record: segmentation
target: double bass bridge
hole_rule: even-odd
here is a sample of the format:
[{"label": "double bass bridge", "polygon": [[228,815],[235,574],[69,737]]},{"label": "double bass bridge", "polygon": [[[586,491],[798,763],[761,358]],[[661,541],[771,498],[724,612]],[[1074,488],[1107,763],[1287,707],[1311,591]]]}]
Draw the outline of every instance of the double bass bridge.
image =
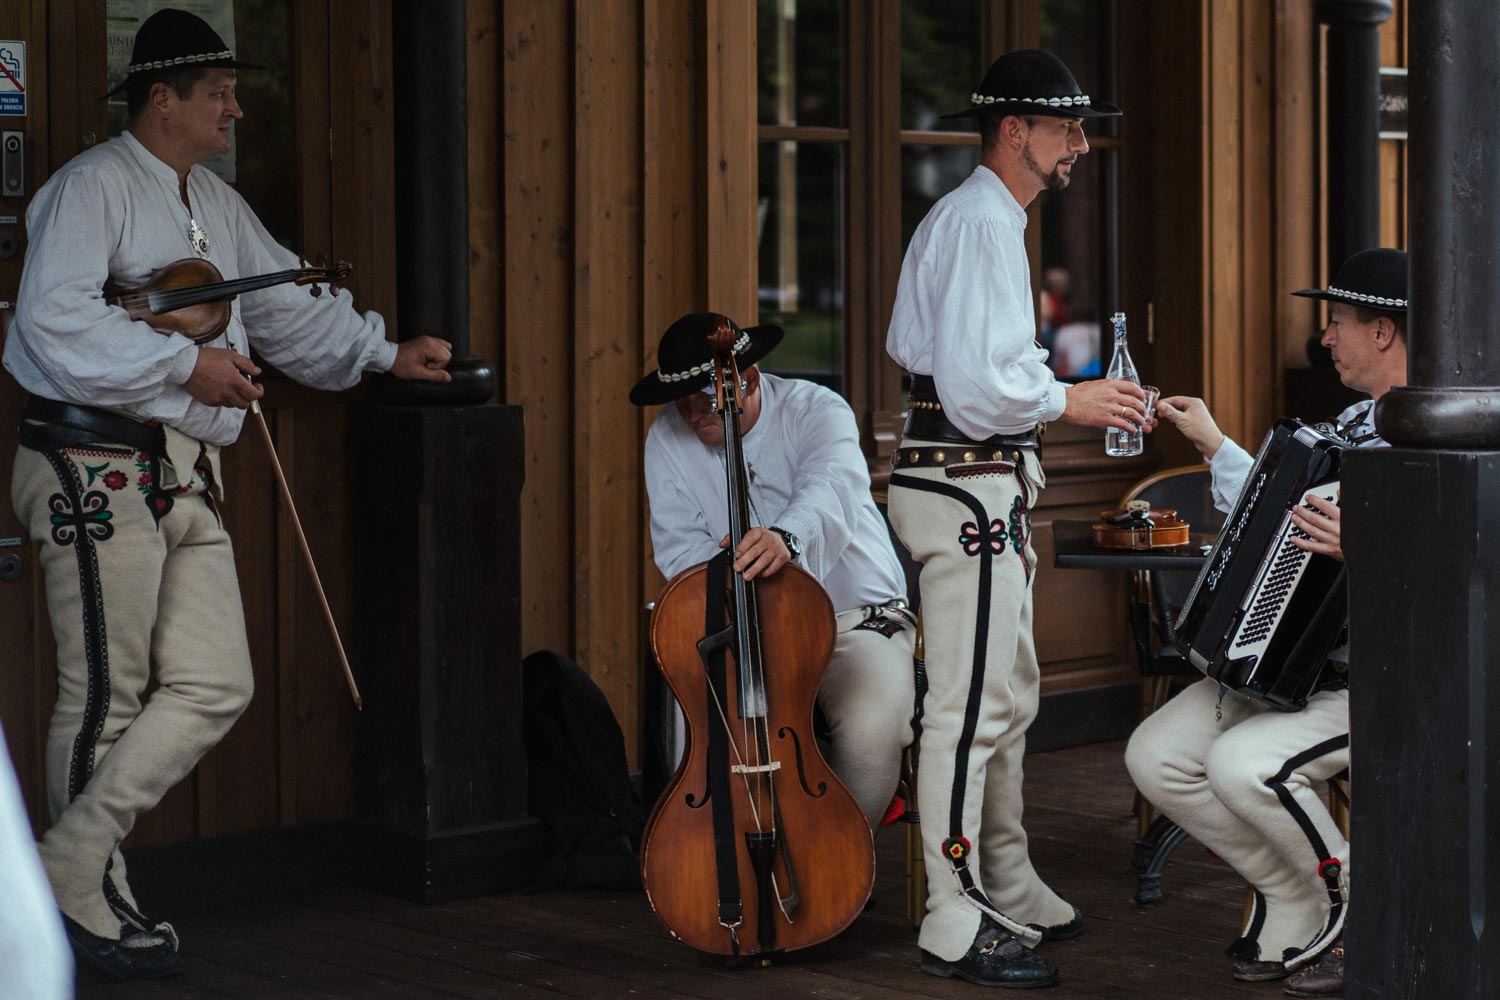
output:
[{"label": "double bass bridge", "polygon": [[781,769],[781,761],[772,761],[768,763],[757,765],[748,765],[742,764],[732,765],[730,769],[732,774],[757,774],[774,772]]}]

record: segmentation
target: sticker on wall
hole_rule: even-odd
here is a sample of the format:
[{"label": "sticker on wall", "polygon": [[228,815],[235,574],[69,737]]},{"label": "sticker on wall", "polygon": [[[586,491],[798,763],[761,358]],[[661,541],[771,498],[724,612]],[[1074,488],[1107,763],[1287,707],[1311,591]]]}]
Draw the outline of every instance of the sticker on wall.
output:
[{"label": "sticker on wall", "polygon": [[27,67],[24,40],[0,40],[0,116],[25,116],[27,112]]}]

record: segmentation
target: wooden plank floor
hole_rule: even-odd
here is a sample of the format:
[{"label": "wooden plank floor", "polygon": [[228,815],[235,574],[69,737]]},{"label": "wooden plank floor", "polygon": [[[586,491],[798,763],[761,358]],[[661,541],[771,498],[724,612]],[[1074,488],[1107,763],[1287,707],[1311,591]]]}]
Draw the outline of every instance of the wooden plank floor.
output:
[{"label": "wooden plank floor", "polygon": [[[915,931],[904,919],[903,835],[899,826],[882,833],[875,905],[836,941],[787,957],[769,969],[732,970],[667,938],[640,895],[577,890],[505,895],[428,908],[361,892],[340,892],[218,912],[179,921],[187,973],[173,982],[109,985],[84,977],[77,994],[83,1000],[111,998],[241,998],[252,1000],[492,998],[526,1000],[560,997],[731,1000],[966,998],[993,995],[978,986],[923,975],[916,967]],[[1131,790],[1122,761],[1123,744],[1112,743],[1034,755],[1026,763],[1027,822],[1034,861],[1046,880],[1087,915],[1085,935],[1044,949],[1062,968],[1059,986],[1039,995],[1054,1000],[1233,1000],[1281,995],[1280,983],[1234,983],[1221,949],[1236,935],[1244,891],[1232,872],[1194,843],[1184,844],[1166,871],[1163,905],[1143,912],[1133,905]]]}]

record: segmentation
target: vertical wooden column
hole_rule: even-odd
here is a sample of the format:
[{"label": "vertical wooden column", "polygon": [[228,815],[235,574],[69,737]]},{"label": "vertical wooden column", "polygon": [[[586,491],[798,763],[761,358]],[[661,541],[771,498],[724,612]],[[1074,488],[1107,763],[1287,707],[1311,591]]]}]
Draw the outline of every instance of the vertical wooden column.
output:
[{"label": "vertical wooden column", "polygon": [[1495,736],[1500,715],[1500,616],[1500,411],[1500,290],[1492,273],[1500,249],[1500,166],[1491,153],[1500,141],[1500,117],[1474,113],[1500,92],[1500,23],[1484,0],[1430,0],[1411,9],[1411,275],[1408,314],[1408,385],[1390,390],[1375,407],[1376,426],[1392,449],[1359,449],[1348,458],[1344,475],[1344,540],[1350,571],[1352,807],[1355,839],[1345,995],[1352,998],[1491,997],[1500,991],[1500,880],[1500,743]]},{"label": "vertical wooden column", "polygon": [[633,733],[637,701],[642,597],[638,569],[642,554],[643,505],[641,495],[642,413],[627,401],[628,389],[639,376],[642,351],[641,193],[642,177],[642,12],[639,0],[591,0],[575,7],[574,99],[576,259],[574,270],[573,393],[575,416],[572,453],[576,504],[573,514],[576,659],[607,696],[624,731]]},{"label": "vertical wooden column", "polygon": [[755,5],[741,0],[701,0],[704,30],[703,105],[705,117],[706,190],[704,207],[707,307],[745,322],[756,315],[756,215],[758,172],[756,150],[757,38]]}]

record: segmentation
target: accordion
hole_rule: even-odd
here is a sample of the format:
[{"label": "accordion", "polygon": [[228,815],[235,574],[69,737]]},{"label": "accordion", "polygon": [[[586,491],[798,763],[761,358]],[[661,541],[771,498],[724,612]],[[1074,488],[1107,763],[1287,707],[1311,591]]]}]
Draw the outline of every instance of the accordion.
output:
[{"label": "accordion", "polygon": [[1326,425],[1309,426],[1295,420],[1281,420],[1268,433],[1238,499],[1180,613],[1174,637],[1178,650],[1197,668],[1229,688],[1283,710],[1300,710],[1316,687],[1330,651],[1339,643],[1348,619],[1345,564],[1332,557],[1308,552],[1292,544],[1293,536],[1303,535],[1291,519],[1292,508],[1315,496],[1337,501],[1339,460],[1345,442]]}]

